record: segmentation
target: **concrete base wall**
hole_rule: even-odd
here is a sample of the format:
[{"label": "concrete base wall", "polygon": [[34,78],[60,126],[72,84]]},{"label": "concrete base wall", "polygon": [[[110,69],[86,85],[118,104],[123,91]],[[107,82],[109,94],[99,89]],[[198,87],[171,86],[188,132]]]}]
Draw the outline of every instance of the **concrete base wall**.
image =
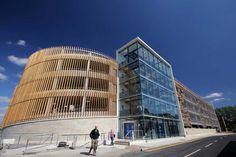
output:
[{"label": "concrete base wall", "polygon": [[97,125],[100,132],[100,133],[104,133],[107,134],[112,128],[116,133],[118,130],[117,125],[118,121],[118,117],[93,117],[91,118],[84,118],[64,119],[48,120],[40,121],[36,121],[25,123],[18,124],[4,128],[2,132],[2,137],[5,138],[13,138],[18,139],[19,135],[23,135],[24,137],[28,136],[32,136],[35,134],[55,134],[55,136],[60,136],[63,134],[89,134],[92,129],[94,129],[94,126]]},{"label": "concrete base wall", "polygon": [[207,135],[208,134],[212,134],[216,133],[216,129],[210,129],[196,128],[185,128],[186,136],[197,135],[203,134],[201,135],[206,134]]}]

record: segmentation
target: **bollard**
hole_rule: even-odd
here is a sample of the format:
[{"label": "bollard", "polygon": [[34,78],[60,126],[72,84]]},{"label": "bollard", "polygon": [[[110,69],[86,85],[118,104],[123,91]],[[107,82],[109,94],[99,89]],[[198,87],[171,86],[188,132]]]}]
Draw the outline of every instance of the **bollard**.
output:
[{"label": "bollard", "polygon": [[28,138],[26,144],[25,148],[25,152],[26,152],[29,142],[29,140]]},{"label": "bollard", "polygon": [[50,144],[52,144],[53,138],[53,134],[52,132]]},{"label": "bollard", "polygon": [[18,139],[17,147],[18,149],[20,142],[21,138],[21,134]]}]

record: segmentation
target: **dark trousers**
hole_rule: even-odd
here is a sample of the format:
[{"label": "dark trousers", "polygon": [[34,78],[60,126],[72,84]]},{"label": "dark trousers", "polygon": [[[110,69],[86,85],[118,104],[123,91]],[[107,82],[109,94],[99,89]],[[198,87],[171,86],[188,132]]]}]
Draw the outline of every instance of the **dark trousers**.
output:
[{"label": "dark trousers", "polygon": [[98,140],[96,139],[92,139],[91,141],[91,145],[89,153],[91,153],[91,152],[93,148],[93,154],[96,154],[96,152],[98,144]]},{"label": "dark trousers", "polygon": [[114,138],[111,138],[111,145],[114,145]]}]

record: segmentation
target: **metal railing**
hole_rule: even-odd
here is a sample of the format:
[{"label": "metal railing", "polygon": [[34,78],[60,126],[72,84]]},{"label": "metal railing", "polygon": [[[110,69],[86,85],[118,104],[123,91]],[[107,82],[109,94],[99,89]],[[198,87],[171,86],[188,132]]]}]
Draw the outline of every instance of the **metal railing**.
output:
[{"label": "metal railing", "polygon": [[26,147],[28,142],[28,146],[31,145],[38,145],[46,143],[53,143],[50,141],[55,141],[55,140],[58,136],[57,134],[45,133],[17,133],[13,134],[8,134],[7,137],[1,139],[14,139],[15,142],[9,146],[9,149],[14,149],[22,147]]},{"label": "metal railing", "polygon": [[[82,147],[90,143],[91,141],[90,134],[65,134],[61,135],[60,141],[64,141],[71,145],[71,148],[74,149],[77,147]],[[99,145],[103,144],[107,137],[108,133],[100,133],[99,141]]]},{"label": "metal railing", "polygon": [[101,57],[115,61],[115,59],[102,52],[95,50],[91,50],[93,49],[79,47],[69,46],[60,46],[56,47],[50,47],[42,50],[58,49],[70,50],[68,51],[63,51],[63,53],[58,53],[61,54],[65,53],[67,54],[71,54],[69,53],[74,54],[72,53],[79,54],[77,53],[85,54],[89,54],[89,53],[94,56],[98,56]]},{"label": "metal railing", "polygon": [[[66,148],[77,149],[75,148],[91,146],[90,145],[91,139],[89,134],[66,134],[60,135],[51,133],[45,134],[36,133],[38,134],[17,133],[19,134],[10,135],[5,139],[15,139],[15,143],[5,148],[9,149],[13,149],[22,148],[23,150],[23,154],[37,153],[38,152],[49,149],[56,149],[60,141],[61,142],[66,142],[67,144]],[[108,133],[100,133],[100,136],[98,140],[99,142],[98,146],[99,145],[106,144]]]},{"label": "metal railing", "polygon": [[40,148],[41,150],[43,147],[47,147],[49,145],[54,145],[56,146],[58,142],[59,135],[57,134],[53,134],[54,133],[50,134],[41,134],[40,136],[40,134],[29,137],[26,141],[25,148],[23,154],[27,153],[29,151],[33,151]]}]

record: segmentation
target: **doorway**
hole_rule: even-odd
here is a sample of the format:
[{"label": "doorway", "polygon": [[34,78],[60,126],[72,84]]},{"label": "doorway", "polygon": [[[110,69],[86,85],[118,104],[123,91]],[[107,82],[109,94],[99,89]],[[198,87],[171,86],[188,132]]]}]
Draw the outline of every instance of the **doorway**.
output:
[{"label": "doorway", "polygon": [[131,139],[132,137],[132,131],[134,131],[134,122],[124,122],[124,138],[128,138]]}]

